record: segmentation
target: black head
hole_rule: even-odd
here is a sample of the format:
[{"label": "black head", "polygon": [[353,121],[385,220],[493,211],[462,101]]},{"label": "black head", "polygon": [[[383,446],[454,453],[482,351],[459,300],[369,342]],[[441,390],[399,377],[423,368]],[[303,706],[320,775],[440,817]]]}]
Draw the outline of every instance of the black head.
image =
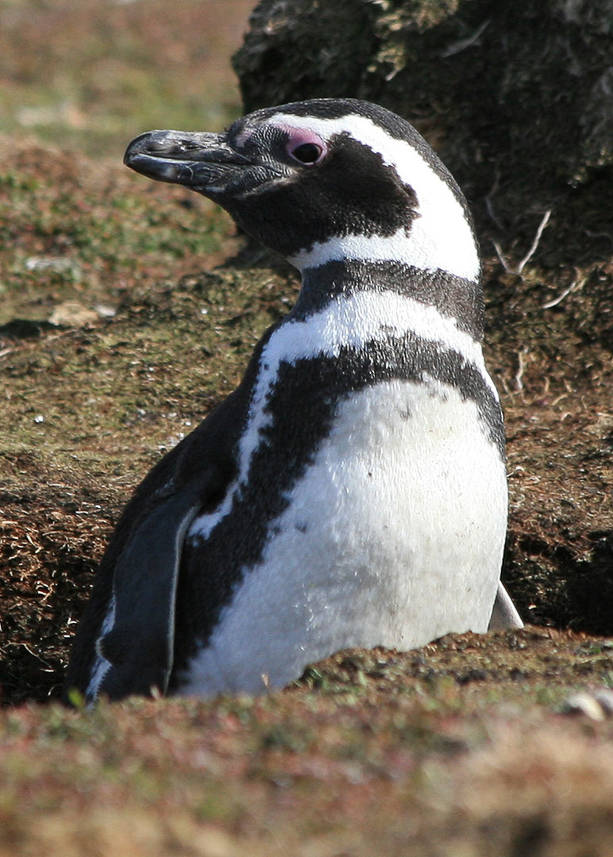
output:
[{"label": "black head", "polygon": [[462,194],[446,169],[409,123],[378,106],[350,99],[318,99],[258,111],[239,120],[222,134],[155,131],[139,136],[128,147],[124,161],[129,167],[153,178],[185,185],[221,204],[248,233],[301,267],[320,264],[327,259],[344,257],[397,259],[425,267],[449,269],[454,256],[458,256],[457,273],[472,279],[478,276],[478,259],[469,215]]}]

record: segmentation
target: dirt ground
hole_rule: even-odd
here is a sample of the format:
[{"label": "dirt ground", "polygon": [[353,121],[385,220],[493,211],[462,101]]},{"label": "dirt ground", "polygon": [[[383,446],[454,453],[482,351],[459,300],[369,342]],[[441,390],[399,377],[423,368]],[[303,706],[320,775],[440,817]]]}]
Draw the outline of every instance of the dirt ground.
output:
[{"label": "dirt ground", "polygon": [[[228,56],[239,44],[250,2],[155,3],[58,3],[0,2],[0,323],[0,688],[0,855],[29,854],[330,855],[609,855],[613,831],[612,722],[596,695],[613,684],[613,508],[613,462],[611,261],[605,241],[583,256],[578,238],[576,265],[557,255],[547,233],[562,227],[562,214],[555,210],[533,255],[518,274],[544,213],[533,211],[529,229],[496,234],[498,253],[484,225],[481,233],[486,259],[487,359],[502,395],[507,425],[511,510],[504,578],[530,628],[492,636],[454,635],[414,653],[347,652],[309,670],[298,686],[260,699],[224,698],[212,702],[139,700],[89,711],[65,711],[56,703],[71,638],[111,528],[132,488],[155,461],[233,389],[262,330],[288,310],[298,291],[292,272],[251,248],[245,253],[229,219],[197,196],[129,174],[121,164],[122,149],[133,135],[154,126],[218,128],[241,110]],[[568,704],[576,690],[588,695]]]}]

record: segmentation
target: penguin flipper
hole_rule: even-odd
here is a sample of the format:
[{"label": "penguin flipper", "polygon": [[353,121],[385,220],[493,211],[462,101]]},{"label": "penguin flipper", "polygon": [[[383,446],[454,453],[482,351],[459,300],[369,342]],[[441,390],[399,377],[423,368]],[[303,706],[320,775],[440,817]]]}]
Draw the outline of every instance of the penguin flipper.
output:
[{"label": "penguin flipper", "polygon": [[184,537],[191,523],[201,508],[203,492],[208,492],[201,475],[195,483],[160,503],[136,528],[116,562],[113,577],[114,614],[112,627],[97,641],[97,652],[110,663],[97,692],[118,700],[130,694],[150,695],[152,691],[166,692],[173,661],[175,598]]},{"label": "penguin flipper", "polygon": [[499,582],[488,630],[492,631],[507,630],[515,628],[523,628],[524,624],[516,608],[501,581]]},{"label": "penguin flipper", "polygon": [[[194,445],[185,438],[183,449],[178,447],[166,456],[139,487],[124,511],[100,565],[91,598],[77,630],[71,653],[63,694],[64,701],[72,705],[74,691],[90,704],[102,693],[115,701],[131,694],[149,695],[166,692],[173,663],[176,592],[184,541],[191,522],[228,483],[229,474],[219,462],[206,457],[196,465],[186,453]],[[183,478],[187,471],[191,478]]]}]

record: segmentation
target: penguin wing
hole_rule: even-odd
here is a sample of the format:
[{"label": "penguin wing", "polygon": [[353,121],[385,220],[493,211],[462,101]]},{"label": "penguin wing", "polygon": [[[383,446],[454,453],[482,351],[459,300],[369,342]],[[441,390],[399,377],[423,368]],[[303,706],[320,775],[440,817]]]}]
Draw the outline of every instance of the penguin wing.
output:
[{"label": "penguin wing", "polygon": [[175,598],[184,539],[191,523],[201,510],[222,495],[235,474],[235,449],[246,408],[244,395],[239,395],[240,387],[196,429],[156,465],[139,486],[123,512],[99,567],[92,595],[76,634],[66,678],[64,698],[70,702],[71,692],[76,690],[89,701],[102,692],[115,700],[134,693],[149,695],[153,688],[165,693],[173,664]]},{"label": "penguin wing", "polygon": [[505,630],[515,628],[523,628],[524,624],[516,608],[501,581],[499,583],[493,609],[488,629],[490,631]]},{"label": "penguin wing", "polygon": [[113,623],[111,629],[98,639],[97,651],[110,664],[98,690],[112,699],[118,699],[130,694],[150,694],[153,688],[166,693],[173,660],[175,599],[183,542],[187,530],[209,495],[219,483],[219,476],[212,467],[180,491],[157,505],[134,531],[115,564],[113,575]]}]

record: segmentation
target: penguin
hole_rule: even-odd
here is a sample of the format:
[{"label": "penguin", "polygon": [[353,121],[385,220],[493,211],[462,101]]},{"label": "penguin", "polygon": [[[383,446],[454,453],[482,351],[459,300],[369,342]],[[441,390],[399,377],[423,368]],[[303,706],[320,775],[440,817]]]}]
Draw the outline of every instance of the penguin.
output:
[{"label": "penguin", "polygon": [[413,649],[449,633],[521,627],[521,618],[499,580],[507,522],[507,490],[503,418],[496,388],[484,366],[481,263],[471,215],[459,185],[411,124],[378,105],[356,99],[314,99],[260,110],[237,120],[225,133],[146,132],[128,144],[124,164],[144,176],[186,186],[222,205],[245,232],[284,257],[301,272],[302,285],[293,309],[261,337],[238,388],[151,470],[128,503],[101,562],[90,600],[75,637],[66,679],[66,696],[77,690],[90,704],[102,695],[116,701],[132,694],[211,696],[220,693],[261,693],[298,680],[306,666],[347,647]]}]

